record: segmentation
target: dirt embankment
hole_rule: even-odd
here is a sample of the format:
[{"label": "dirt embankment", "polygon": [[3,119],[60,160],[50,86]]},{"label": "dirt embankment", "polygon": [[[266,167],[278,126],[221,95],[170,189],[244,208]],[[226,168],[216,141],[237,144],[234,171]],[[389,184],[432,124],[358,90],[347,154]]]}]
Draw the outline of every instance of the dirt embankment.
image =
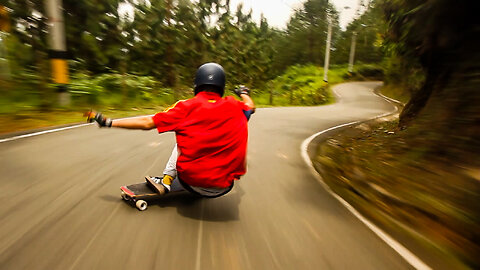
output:
[{"label": "dirt embankment", "polygon": [[[476,268],[480,266],[480,225],[480,213],[478,204],[480,197],[480,165],[477,161],[465,159],[454,159],[452,155],[438,154],[428,134],[423,134],[418,130],[414,132],[397,130],[398,118],[394,116],[370,121],[344,130],[338,134],[333,134],[320,144],[314,163],[316,169],[320,171],[326,183],[337,193],[368,217],[384,227],[395,228],[412,241],[435,250],[435,254],[442,257],[456,267]],[[474,158],[476,153],[465,152],[465,157]]]}]

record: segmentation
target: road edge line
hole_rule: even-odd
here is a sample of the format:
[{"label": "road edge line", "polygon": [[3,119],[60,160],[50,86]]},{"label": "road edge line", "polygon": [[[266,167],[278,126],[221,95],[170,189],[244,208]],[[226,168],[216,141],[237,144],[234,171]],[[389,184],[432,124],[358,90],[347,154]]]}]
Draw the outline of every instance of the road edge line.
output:
[{"label": "road edge line", "polygon": [[392,103],[397,101],[393,99],[384,97],[383,95],[375,93],[376,94],[384,99],[395,107],[393,111],[365,120],[361,120],[347,123],[335,126],[316,133],[304,140],[301,145],[301,155],[312,174],[327,192],[331,195],[338,201],[358,219],[396,252],[415,269],[424,270],[428,270],[433,269],[425,263],[392,237],[375,225],[361,214],[351,205],[340,196],[333,191],[323,180],[323,179],[319,173],[314,167],[312,162],[308,154],[308,146],[316,137],[325,133],[336,129],[353,125],[366,121],[372,120],[396,113],[399,107]]},{"label": "road edge line", "polygon": [[22,135],[15,136],[2,139],[0,139],[0,143],[12,141],[25,138],[41,135],[56,132],[71,129],[85,126],[93,124],[91,123],[85,123],[87,124],[83,124],[66,127],[53,129],[49,130],[42,131],[24,134]]},{"label": "road edge line", "polygon": [[[62,131],[70,129],[82,127],[90,125],[94,125],[94,123],[87,123],[83,124],[80,124],[66,127],[58,128],[47,130],[20,135],[11,137],[3,138],[5,139],[0,139],[0,143],[12,141],[36,136],[55,132]],[[130,117],[115,119],[116,120],[126,119],[135,118],[146,116],[149,116],[147,115],[141,115],[143,116],[138,116]]]}]

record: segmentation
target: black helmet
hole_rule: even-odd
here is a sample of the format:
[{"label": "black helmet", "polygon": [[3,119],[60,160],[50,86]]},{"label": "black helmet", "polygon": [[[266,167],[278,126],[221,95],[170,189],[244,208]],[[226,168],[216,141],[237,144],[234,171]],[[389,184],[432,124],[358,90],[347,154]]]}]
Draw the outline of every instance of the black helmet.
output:
[{"label": "black helmet", "polygon": [[215,86],[211,89],[223,96],[224,92],[226,78],[225,80],[225,74],[224,70],[222,66],[216,63],[206,63],[199,67],[196,73],[194,85],[195,96],[199,92],[203,91],[204,89],[202,86],[206,85],[211,86]]}]

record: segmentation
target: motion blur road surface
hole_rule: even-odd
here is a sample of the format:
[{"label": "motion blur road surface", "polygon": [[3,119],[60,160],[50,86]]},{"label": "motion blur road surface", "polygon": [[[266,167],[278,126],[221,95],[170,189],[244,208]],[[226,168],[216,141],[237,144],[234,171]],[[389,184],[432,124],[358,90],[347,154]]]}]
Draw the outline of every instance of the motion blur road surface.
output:
[{"label": "motion blur road surface", "polygon": [[248,172],[228,195],[215,199],[201,199],[182,193],[168,195],[142,212],[121,200],[119,186],[143,181],[143,175],[161,175],[174,143],[174,135],[170,133],[160,135],[155,131],[135,131],[115,129],[100,129],[93,125],[0,143],[0,269],[257,269],[412,269],[406,262],[322,188],[301,157],[300,144],[310,135],[333,126],[357,120],[370,118],[394,110],[393,106],[372,92],[380,83],[365,82],[344,84],[334,87],[341,99],[338,104],[316,107],[260,108],[251,119],[248,158]]}]

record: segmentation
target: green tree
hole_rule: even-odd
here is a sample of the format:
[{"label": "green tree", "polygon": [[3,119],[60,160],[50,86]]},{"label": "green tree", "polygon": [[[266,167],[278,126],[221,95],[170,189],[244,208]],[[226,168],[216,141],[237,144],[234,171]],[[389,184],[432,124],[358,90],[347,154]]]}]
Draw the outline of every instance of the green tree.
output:
[{"label": "green tree", "polygon": [[310,63],[318,65],[323,65],[325,50],[325,43],[327,34],[328,22],[329,18],[332,20],[333,32],[339,31],[338,14],[334,7],[326,0],[307,0],[301,9],[295,11],[288,24],[285,32],[281,34],[277,48],[278,53],[275,62],[276,70],[283,70],[287,67],[296,64],[305,64]]},{"label": "green tree", "polygon": [[119,69],[122,56],[122,38],[121,19],[118,11],[119,0],[97,1],[88,0],[86,1],[64,0],[63,4],[65,11],[64,15],[65,19],[66,37],[68,49],[72,57],[76,60],[81,63],[81,67],[96,74]]},{"label": "green tree", "polygon": [[23,86],[30,86],[26,93],[16,93],[20,95],[24,94],[28,98],[35,96],[40,96],[40,107],[43,109],[48,109],[52,103],[50,92],[47,84],[49,76],[49,67],[47,59],[47,32],[46,17],[44,16],[43,1],[37,0],[26,0],[22,1],[9,1],[5,4],[12,12],[10,13],[13,27],[10,40],[7,44],[11,46],[20,46],[17,48],[11,47],[7,49],[13,53],[10,61],[17,62],[12,65],[20,68],[12,70],[15,79],[20,82]]},{"label": "green tree", "polygon": [[351,46],[352,36],[356,33],[355,62],[373,63],[377,63],[382,61],[384,55],[382,48],[383,34],[385,30],[385,22],[383,19],[383,11],[379,1],[373,0],[358,6],[366,10],[348,25],[345,31],[340,31],[336,32],[339,33],[334,46],[336,47],[335,56],[332,60],[333,63],[341,64],[348,63]]}]

